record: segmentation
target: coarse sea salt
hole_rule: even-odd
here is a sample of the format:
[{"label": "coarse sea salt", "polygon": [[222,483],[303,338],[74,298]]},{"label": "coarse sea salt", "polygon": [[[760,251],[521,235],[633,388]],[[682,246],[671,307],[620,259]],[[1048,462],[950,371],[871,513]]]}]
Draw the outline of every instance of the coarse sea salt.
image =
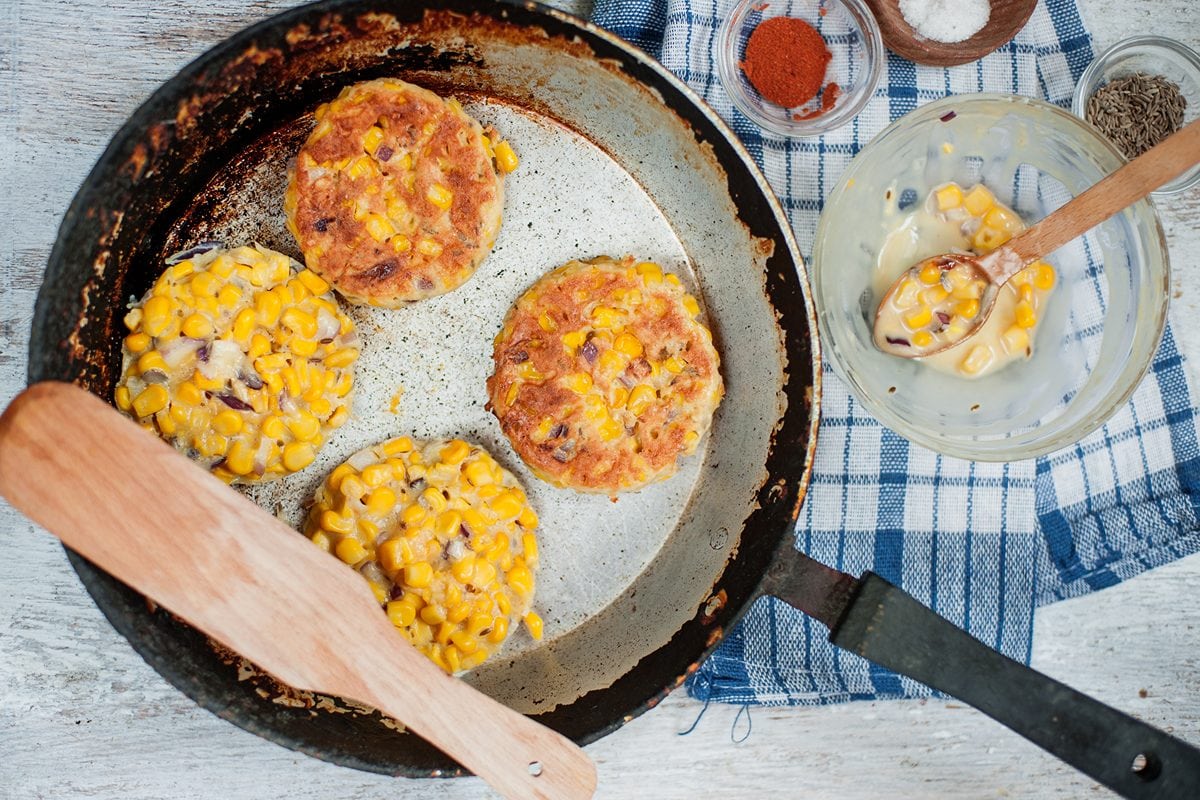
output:
[{"label": "coarse sea salt", "polygon": [[966,40],[983,28],[990,18],[990,0],[899,0],[899,6],[903,17],[918,34],[928,39],[944,43],[954,43]]}]

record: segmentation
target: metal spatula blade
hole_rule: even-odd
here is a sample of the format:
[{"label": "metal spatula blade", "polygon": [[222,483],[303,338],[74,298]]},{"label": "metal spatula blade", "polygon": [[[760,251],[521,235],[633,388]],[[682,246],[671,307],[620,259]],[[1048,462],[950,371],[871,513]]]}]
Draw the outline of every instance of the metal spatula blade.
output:
[{"label": "metal spatula blade", "polygon": [[18,396],[0,418],[0,492],[12,505],[82,555],[292,687],[347,697],[394,717],[511,798],[585,798],[594,794],[596,769],[582,750],[565,738],[444,673],[396,634],[362,579],[275,518],[82,389],[66,383],[40,383]]}]

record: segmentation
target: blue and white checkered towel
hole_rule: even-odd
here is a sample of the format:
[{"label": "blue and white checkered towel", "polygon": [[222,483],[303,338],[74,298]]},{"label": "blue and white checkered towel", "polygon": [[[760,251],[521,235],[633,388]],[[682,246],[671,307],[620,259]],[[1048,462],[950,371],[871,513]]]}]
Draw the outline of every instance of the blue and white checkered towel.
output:
[{"label": "blue and white checkered towel", "polygon": [[[868,415],[826,365],[821,428],[812,483],[797,529],[797,547],[821,561],[854,574],[872,568],[978,638],[1020,661],[1030,659],[1033,611],[1042,604],[1105,587],[1200,549],[1200,450],[1197,445],[1197,414],[1172,332],[1168,329],[1150,372],[1127,406],[1100,430],[1073,447],[1040,459],[1006,464],[975,463],[944,457],[905,441]],[[881,87],[854,123],[819,139],[791,140],[764,133],[736,110],[715,75],[713,37],[734,0],[596,0],[593,20],[646,50],[693,87],[733,127],[759,163],[788,212],[803,253],[809,254],[822,202],[853,154],[890,122],[922,103],[953,93],[995,91],[1041,97],[1066,106],[1079,75],[1092,59],[1091,41],[1072,0],[1044,0],[1015,41],[978,62],[949,69],[924,67],[889,54]],[[759,602],[694,676],[688,687],[695,697],[738,703],[811,704],[856,699],[929,696],[932,690],[829,645],[824,627],[770,597]]]}]

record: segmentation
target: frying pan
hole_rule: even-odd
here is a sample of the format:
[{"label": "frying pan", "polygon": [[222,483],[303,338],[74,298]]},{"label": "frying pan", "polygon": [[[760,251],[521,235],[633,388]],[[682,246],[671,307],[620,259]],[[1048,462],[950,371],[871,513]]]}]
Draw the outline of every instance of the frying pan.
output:
[{"label": "frying pan", "polygon": [[[321,462],[296,476],[251,491],[253,498],[293,521],[327,469],[363,445],[397,433],[467,436],[486,445],[522,477],[543,520],[537,607],[548,620],[545,642],[518,638],[466,680],[582,744],[600,737],[652,706],[685,678],[757,597],[773,593],[831,626],[834,642],[967,701],[1126,795],[1183,796],[1200,783],[1197,751],[992,652],[873,574],[856,581],[796,553],[790,534],[807,485],[815,441],[820,364],[812,306],[799,255],[782,211],[735,136],[685,86],[647,57],[604,32],[545,7],[450,0],[408,4],[332,0],[280,14],[225,41],[164,85],[122,128],[85,182],[65,217],[35,310],[28,378],[74,381],[108,399],[119,371],[124,304],[150,286],[165,255],[204,240],[256,241],[297,256],[280,215],[283,167],[312,127],[311,110],[351,82],[390,74],[461,98],[470,111],[514,141],[523,163],[507,184],[506,222],[494,253],[463,289],[399,312],[353,311],[365,341],[352,421],[323,448]],[[728,392],[704,448],[669,481],[615,502],[547,488],[522,469],[482,407],[491,339],[511,301],[537,276],[569,258],[629,252],[666,263],[700,296],[721,353]],[[377,715],[324,702],[281,703],[226,652],[70,551],[72,566],[109,620],[156,670],[201,705],[259,735],[315,756],[359,769],[413,776],[461,774],[458,766],[414,736],[398,733]]]}]

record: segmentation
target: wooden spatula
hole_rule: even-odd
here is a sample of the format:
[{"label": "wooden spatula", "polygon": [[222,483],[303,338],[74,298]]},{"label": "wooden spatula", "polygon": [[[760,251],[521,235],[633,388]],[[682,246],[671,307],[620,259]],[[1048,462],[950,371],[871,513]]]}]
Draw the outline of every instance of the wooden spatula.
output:
[{"label": "wooden spatula", "polygon": [[[444,673],[397,634],[358,575],[86,391],[66,383],[40,383],[18,396],[0,419],[0,492],[12,505],[93,562],[293,687],[346,697],[374,707],[395,718],[511,798],[590,798],[596,786],[595,766],[574,743]],[[152,476],[152,483],[131,479],[131,474]],[[148,500],[154,500],[154,513],[144,511]]]}]

